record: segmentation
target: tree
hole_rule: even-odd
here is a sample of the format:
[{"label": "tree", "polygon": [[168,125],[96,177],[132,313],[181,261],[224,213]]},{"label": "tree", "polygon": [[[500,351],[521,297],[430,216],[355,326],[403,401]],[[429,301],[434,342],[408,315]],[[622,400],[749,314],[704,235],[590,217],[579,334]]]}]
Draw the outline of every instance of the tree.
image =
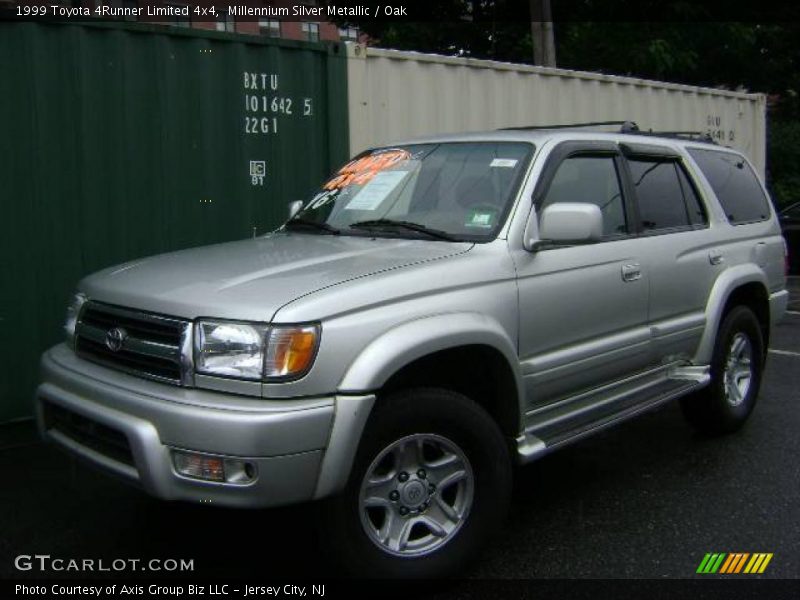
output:
[{"label": "tree", "polygon": [[529,0],[534,64],[553,67],[556,67],[556,55],[552,16],[551,4],[550,0]]},{"label": "tree", "polygon": [[336,19],[336,23],[356,26],[382,47],[450,55],[531,63],[532,49],[528,3],[518,0],[436,0],[425,4],[425,22],[408,22],[370,18],[353,18]]},{"label": "tree", "polygon": [[[622,74],[682,83],[758,91],[781,96],[781,113],[799,116],[795,92],[800,89],[800,16],[795,21],[713,21],[714,16],[759,15],[769,19],[768,0],[763,0],[757,5],[728,0],[723,4],[690,2],[686,0],[558,0],[552,3],[558,66],[573,69]],[[426,4],[426,22],[414,23],[369,18],[343,21],[358,27],[383,47],[525,63],[532,63],[533,48],[530,24],[535,19],[536,8],[542,0],[436,0]]]},{"label": "tree", "polygon": [[[779,205],[800,198],[800,161],[797,157],[800,139],[800,3],[779,13],[768,0],[746,3],[736,0],[693,2],[686,0],[556,0],[552,5],[558,67],[640,77],[689,84],[766,93],[770,95],[768,143],[768,181]],[[423,24],[370,19],[350,21],[384,47],[524,63],[532,62],[531,7],[537,0],[445,0],[428,2],[429,14]]]}]

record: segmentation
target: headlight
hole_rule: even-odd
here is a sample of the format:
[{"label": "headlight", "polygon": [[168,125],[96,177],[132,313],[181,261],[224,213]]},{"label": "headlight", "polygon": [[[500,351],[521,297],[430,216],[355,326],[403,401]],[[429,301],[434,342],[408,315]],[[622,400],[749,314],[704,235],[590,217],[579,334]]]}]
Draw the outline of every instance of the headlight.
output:
[{"label": "headlight", "polygon": [[197,372],[212,375],[258,380],[262,378],[264,338],[266,327],[261,325],[233,322],[200,321],[196,324],[195,337],[195,367]]},{"label": "headlight", "polygon": [[297,378],[303,375],[310,369],[316,354],[319,338],[319,325],[305,325],[303,326],[274,326],[270,328],[267,344],[265,363],[265,378],[270,379],[288,379]]},{"label": "headlight", "polygon": [[316,354],[319,338],[319,325],[268,326],[252,323],[217,321],[197,321],[195,328],[195,368],[197,373],[251,380],[279,380],[283,381],[300,377],[310,369]]},{"label": "headlight", "polygon": [[87,300],[86,295],[79,293],[75,293],[72,297],[68,306],[66,316],[64,327],[66,335],[67,341],[70,345],[74,344],[74,340],[77,322],[83,305]]}]

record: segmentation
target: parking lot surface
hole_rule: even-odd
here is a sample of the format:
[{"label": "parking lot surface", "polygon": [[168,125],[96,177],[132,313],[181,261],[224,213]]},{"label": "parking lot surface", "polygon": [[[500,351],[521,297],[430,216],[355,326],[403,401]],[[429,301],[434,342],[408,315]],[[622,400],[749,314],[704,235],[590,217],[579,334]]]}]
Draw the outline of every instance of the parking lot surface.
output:
[{"label": "parking lot surface", "polygon": [[[692,578],[706,552],[762,552],[775,554],[762,578],[800,578],[800,325],[800,302],[795,301],[775,332],[759,403],[747,426],[737,434],[712,440],[694,434],[684,423],[676,403],[549,456],[518,471],[510,516],[504,528],[462,574],[466,578]],[[313,511],[306,506],[255,512],[155,501],[137,490],[97,473],[37,440],[30,422],[0,427],[0,469],[4,482],[0,487],[0,577],[48,576],[13,570],[14,557],[20,554],[46,554],[68,558],[181,558],[194,560],[194,576],[269,577],[314,579],[334,575],[327,558],[319,554]],[[790,285],[800,292],[800,279],[793,278]]]}]

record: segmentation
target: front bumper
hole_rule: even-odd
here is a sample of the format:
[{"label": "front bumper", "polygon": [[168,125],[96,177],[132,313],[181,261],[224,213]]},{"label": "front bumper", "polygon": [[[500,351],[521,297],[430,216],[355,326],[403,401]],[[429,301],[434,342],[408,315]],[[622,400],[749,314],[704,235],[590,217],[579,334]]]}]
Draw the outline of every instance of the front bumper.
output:
[{"label": "front bumper", "polygon": [[[42,382],[36,390],[37,421],[43,437],[96,466],[137,485],[152,495],[167,500],[183,500],[236,507],[265,507],[301,502],[329,494],[344,486],[362,428],[375,397],[369,396],[339,396],[294,400],[268,400],[173,386],[137,378],[80,359],[63,343],[46,352],[42,359]],[[256,473],[248,482],[211,482],[179,475],[173,465],[173,448],[248,462]],[[55,413],[67,415],[82,426],[75,431],[50,417]]]}]

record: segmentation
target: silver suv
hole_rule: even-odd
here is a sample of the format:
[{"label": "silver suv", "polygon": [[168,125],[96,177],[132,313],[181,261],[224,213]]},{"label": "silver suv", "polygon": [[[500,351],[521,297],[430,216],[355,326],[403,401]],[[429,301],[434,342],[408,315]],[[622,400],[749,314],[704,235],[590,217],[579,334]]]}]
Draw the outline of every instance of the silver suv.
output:
[{"label": "silver suv", "polygon": [[425,577],[446,574],[470,556],[502,519],[509,503],[513,467],[677,398],[690,425],[710,435],[735,431],[746,421],[756,402],[772,327],[786,309],[785,247],[774,210],[749,161],[737,152],[694,139],[637,134],[533,129],[434,137],[366,151],[343,167],[277,231],[257,238],[170,253],[105,269],[82,280],[68,312],[65,342],[45,352],[36,400],[43,437],[160,498],[241,507],[264,507],[324,499],[325,539],[345,563],[372,575]]}]

